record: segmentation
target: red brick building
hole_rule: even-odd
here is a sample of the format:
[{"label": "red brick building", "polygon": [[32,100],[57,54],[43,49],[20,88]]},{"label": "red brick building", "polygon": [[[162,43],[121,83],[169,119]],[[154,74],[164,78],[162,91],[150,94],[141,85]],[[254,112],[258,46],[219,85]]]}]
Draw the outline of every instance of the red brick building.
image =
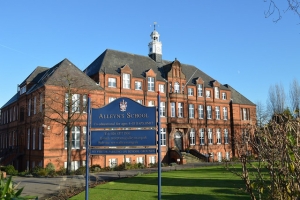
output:
[{"label": "red brick building", "polygon": [[[161,101],[160,105],[162,161],[167,163],[179,161],[184,163],[184,158],[180,152],[188,150],[197,157],[212,161],[219,161],[235,156],[233,142],[236,135],[242,135],[244,128],[244,124],[256,122],[256,106],[244,96],[227,84],[222,84],[194,66],[180,63],[178,60],[168,61],[162,59],[162,47],[158,33],[155,29],[151,34],[151,40],[149,44],[149,56],[143,56],[112,50],[106,50],[87,67],[83,72],[66,59],[51,68],[37,67],[20,85],[20,89],[1,109],[0,141],[1,157],[1,164],[13,164],[20,170],[30,169],[36,165],[45,166],[51,161],[58,168],[65,166],[66,160],[65,128],[60,121],[55,119],[64,119],[67,115],[65,111],[66,97],[65,98],[66,89],[60,81],[62,76],[67,80],[72,80],[72,99],[77,107],[75,114],[76,120],[72,129],[73,140],[72,147],[72,165],[74,169],[85,164],[86,113],[83,107],[86,103],[87,94],[91,94],[92,107],[96,108],[101,107],[120,97],[128,97],[146,106],[157,106],[157,90],[161,96]],[[103,167],[126,162],[147,164],[157,162],[157,155],[99,155],[90,157],[90,164],[99,164]],[[60,112],[52,113],[49,108],[54,108]]]}]

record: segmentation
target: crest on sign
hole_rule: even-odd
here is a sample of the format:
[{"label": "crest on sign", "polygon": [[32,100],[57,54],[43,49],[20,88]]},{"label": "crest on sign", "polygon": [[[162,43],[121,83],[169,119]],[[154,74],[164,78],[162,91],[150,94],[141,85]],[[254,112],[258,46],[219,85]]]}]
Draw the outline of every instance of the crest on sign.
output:
[{"label": "crest on sign", "polygon": [[124,101],[124,98],[123,101],[120,102],[120,111],[124,112],[124,110],[125,112],[127,107],[127,103],[128,102]]}]

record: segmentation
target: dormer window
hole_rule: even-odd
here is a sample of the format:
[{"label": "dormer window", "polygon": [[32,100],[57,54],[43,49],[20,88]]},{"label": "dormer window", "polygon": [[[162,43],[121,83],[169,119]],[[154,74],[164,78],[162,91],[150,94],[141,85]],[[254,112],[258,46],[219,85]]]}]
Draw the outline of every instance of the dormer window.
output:
[{"label": "dormer window", "polygon": [[130,75],[131,74],[123,73],[123,88],[130,89]]},{"label": "dormer window", "polygon": [[116,87],[116,78],[108,78],[108,87]]},{"label": "dormer window", "polygon": [[20,91],[20,95],[26,92],[26,84],[25,86],[21,87]]},{"label": "dormer window", "polygon": [[227,99],[226,93],[224,91],[222,94],[222,99],[225,100]]},{"label": "dormer window", "polygon": [[211,97],[211,93],[210,90],[207,90],[206,93],[206,97],[209,98]]},{"label": "dormer window", "polygon": [[154,77],[148,77],[148,91],[154,91]]},{"label": "dormer window", "polygon": [[217,87],[213,88],[215,89],[215,98],[219,99],[220,95],[219,92],[219,88]]},{"label": "dormer window", "polygon": [[198,97],[202,97],[203,95],[203,85],[202,84],[198,84],[197,87],[197,89]]}]

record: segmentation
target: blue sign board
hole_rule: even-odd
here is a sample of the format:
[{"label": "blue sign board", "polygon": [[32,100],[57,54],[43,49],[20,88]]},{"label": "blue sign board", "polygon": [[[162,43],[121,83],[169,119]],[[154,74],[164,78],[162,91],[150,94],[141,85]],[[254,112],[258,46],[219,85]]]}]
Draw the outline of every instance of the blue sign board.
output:
[{"label": "blue sign board", "polygon": [[142,155],[151,154],[156,154],[156,148],[137,148],[135,149],[91,149],[90,152],[91,155],[120,155],[129,155],[144,154]]},{"label": "blue sign board", "polygon": [[91,131],[91,141],[90,145],[95,147],[98,146],[151,146],[155,146],[156,144],[156,130],[152,129],[154,130],[107,130]]},{"label": "blue sign board", "polygon": [[156,107],[147,107],[140,104],[129,98],[126,97],[122,97],[115,100],[109,104],[101,108],[95,109],[91,109],[91,128],[114,128],[135,127],[156,127]]}]

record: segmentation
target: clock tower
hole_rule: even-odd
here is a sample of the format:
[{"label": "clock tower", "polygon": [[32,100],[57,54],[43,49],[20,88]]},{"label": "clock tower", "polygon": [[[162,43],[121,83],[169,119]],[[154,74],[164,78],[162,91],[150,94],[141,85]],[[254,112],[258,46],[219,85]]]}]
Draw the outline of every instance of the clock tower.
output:
[{"label": "clock tower", "polygon": [[158,32],[157,32],[155,28],[156,24],[156,22],[154,22],[154,30],[151,34],[150,33],[151,41],[148,45],[149,49],[149,57],[153,59],[154,61],[158,62],[162,62],[162,44],[159,40],[159,36],[160,36]]}]

